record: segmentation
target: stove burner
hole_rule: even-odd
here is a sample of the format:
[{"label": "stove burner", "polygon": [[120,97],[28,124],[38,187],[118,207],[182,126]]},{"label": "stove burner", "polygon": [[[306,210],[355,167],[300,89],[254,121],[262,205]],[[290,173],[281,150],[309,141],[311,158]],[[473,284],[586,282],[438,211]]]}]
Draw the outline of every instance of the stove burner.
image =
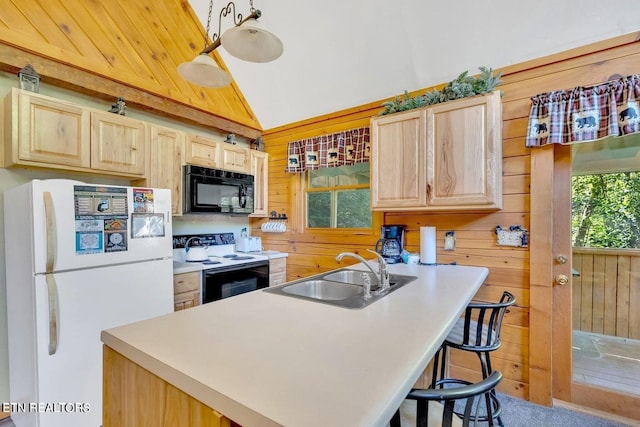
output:
[{"label": "stove burner", "polygon": [[209,265],[218,264],[222,263],[220,261],[210,260],[205,260],[207,261],[203,261],[202,264]]},{"label": "stove burner", "polygon": [[234,254],[227,254],[222,256],[225,258],[232,260],[247,260],[252,259],[255,257],[251,256]]}]

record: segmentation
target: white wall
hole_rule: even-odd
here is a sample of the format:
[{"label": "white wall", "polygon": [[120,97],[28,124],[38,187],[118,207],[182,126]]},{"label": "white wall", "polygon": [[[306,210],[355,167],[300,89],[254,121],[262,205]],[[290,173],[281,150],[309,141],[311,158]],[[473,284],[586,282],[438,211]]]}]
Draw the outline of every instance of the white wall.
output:
[{"label": "white wall", "polygon": [[[33,179],[70,178],[92,183],[97,183],[117,185],[130,185],[128,180],[116,177],[83,175],[61,171],[56,172],[31,170],[23,168],[11,168],[7,169],[0,167],[0,402],[9,402],[9,380],[6,303],[5,256],[4,225],[4,208],[2,195],[4,191]],[[225,215],[206,215],[197,216],[174,217],[173,230],[174,234],[184,234],[232,232],[238,237],[242,227],[248,227],[248,217],[232,217]],[[42,84],[40,89],[40,93],[86,106],[106,111],[111,107],[110,103]],[[148,113],[127,108],[127,116],[189,132],[224,139],[224,135],[154,116]],[[0,72],[0,99],[9,93],[12,87],[17,87],[17,76]],[[249,145],[246,141],[240,139],[238,144]],[[1,148],[2,144],[11,142],[2,141]]]}]

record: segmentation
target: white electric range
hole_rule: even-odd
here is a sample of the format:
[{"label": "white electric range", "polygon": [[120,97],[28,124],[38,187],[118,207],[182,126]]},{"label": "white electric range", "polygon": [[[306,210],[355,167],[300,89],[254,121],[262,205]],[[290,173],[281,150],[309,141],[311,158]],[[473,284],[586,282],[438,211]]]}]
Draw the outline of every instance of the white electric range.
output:
[{"label": "white electric range", "polygon": [[250,253],[236,252],[232,233],[221,233],[223,234],[196,235],[197,239],[190,239],[189,247],[206,247],[208,259],[204,261],[190,262],[186,261],[186,253],[184,246],[187,240],[195,236],[174,236],[174,248],[173,253],[174,271],[202,271],[202,281],[201,300],[202,304],[264,288],[269,287],[269,256],[261,253]]}]

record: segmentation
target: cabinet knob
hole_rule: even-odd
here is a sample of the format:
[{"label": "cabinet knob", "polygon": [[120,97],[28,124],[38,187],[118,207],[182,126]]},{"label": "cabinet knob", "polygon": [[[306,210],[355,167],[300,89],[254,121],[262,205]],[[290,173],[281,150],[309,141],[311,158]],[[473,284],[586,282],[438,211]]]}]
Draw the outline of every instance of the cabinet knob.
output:
[{"label": "cabinet knob", "polygon": [[569,281],[569,277],[563,274],[560,274],[555,277],[555,280],[557,284],[562,286],[566,285]]}]

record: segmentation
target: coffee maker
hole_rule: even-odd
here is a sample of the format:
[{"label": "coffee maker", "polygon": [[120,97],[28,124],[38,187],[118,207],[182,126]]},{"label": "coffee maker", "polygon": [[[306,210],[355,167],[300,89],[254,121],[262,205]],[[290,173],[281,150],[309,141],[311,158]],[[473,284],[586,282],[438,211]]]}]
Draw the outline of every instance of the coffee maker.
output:
[{"label": "coffee maker", "polygon": [[404,250],[404,225],[383,225],[381,228],[381,238],[376,242],[375,249],[385,260],[388,264],[400,263],[402,251]]}]

